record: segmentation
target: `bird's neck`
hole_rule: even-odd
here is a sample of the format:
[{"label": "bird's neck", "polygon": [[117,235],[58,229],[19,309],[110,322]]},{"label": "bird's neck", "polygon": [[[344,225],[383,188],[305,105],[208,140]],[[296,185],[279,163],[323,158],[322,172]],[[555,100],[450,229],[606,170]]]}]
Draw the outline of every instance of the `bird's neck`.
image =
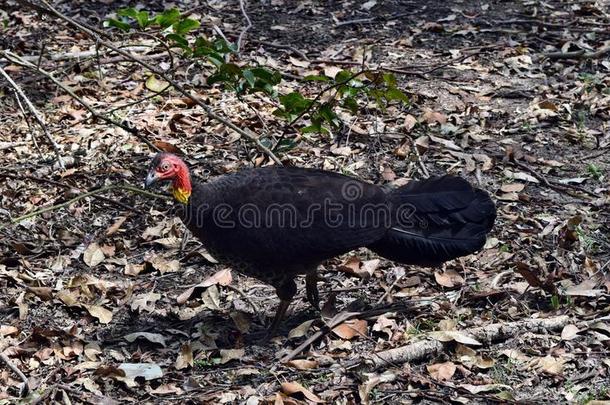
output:
[{"label": "bird's neck", "polygon": [[191,195],[192,191],[192,186],[189,171],[185,164],[179,165],[179,170],[176,175],[172,183],[172,194],[176,200],[183,204],[187,204]]}]

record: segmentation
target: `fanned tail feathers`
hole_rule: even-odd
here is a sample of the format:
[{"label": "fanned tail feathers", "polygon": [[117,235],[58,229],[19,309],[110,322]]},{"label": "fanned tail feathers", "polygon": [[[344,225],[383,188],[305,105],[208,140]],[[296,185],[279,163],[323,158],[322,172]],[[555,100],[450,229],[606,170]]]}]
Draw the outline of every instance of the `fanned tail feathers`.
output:
[{"label": "fanned tail feathers", "polygon": [[368,247],[383,257],[406,264],[434,266],[455,258],[473,253],[481,249],[485,243],[486,235],[492,228],[496,215],[495,205],[486,192],[472,187],[467,181],[459,177],[443,176],[412,182],[391,192],[389,198],[397,220],[384,237]]}]

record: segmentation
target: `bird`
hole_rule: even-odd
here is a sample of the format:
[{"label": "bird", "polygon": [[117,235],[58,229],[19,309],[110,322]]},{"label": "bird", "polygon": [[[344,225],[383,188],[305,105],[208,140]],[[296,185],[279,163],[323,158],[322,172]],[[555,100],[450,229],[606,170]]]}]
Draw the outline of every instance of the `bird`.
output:
[{"label": "bird", "polygon": [[391,189],[338,173],[310,168],[271,166],[248,169],[215,177],[205,183],[192,178],[186,162],[174,154],[160,151],[153,159],[145,179],[146,189],[159,182],[170,182],[170,192],[180,207],[178,214],[186,226],[216,260],[243,274],[260,280],[274,287],[280,301],[268,331],[270,335],[275,334],[297,290],[295,277],[305,275],[306,300],[314,307],[320,309],[316,270],[325,261],[353,250],[364,247],[387,259],[406,265],[437,266],[452,259],[474,253],[483,247],[496,219],[495,204],[486,191],[474,187],[466,180],[457,176],[447,175],[409,181],[406,185]]}]

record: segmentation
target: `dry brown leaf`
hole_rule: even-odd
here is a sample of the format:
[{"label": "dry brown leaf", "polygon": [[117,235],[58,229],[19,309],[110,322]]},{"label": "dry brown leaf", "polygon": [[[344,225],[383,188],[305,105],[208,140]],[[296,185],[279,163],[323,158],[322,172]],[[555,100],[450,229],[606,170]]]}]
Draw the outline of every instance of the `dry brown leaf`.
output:
[{"label": "dry brown leaf", "polygon": [[308,61],[300,60],[295,58],[291,56],[289,56],[289,60],[292,65],[299,67],[306,68],[310,66],[310,62]]},{"label": "dry brown leaf", "polygon": [[570,340],[572,340],[577,337],[577,335],[579,332],[579,328],[572,324],[567,324],[563,329],[561,333],[561,339],[565,341]]},{"label": "dry brown leaf", "polygon": [[135,332],[124,336],[124,339],[131,343],[139,339],[143,339],[149,341],[149,342],[158,344],[166,348],[166,342],[164,336],[158,333],[144,332]]},{"label": "dry brown leaf", "polygon": [[405,117],[404,126],[407,132],[410,132],[415,126],[417,124],[417,120],[413,115],[409,114]]},{"label": "dry brown leaf", "polygon": [[238,359],[242,358],[245,354],[245,350],[243,349],[221,349],[220,351],[221,359],[219,363],[224,364],[232,360]]},{"label": "dry brown leaf", "polygon": [[315,320],[316,319],[312,319],[304,322],[290,331],[288,335],[288,339],[292,339],[301,337],[306,335]]},{"label": "dry brown leaf", "polygon": [[438,363],[430,365],[427,365],[427,369],[430,374],[435,380],[440,381],[447,381],[451,379],[455,373],[457,367],[454,363],[450,362],[446,362],[442,363]]},{"label": "dry brown leaf", "polygon": [[127,218],[127,216],[119,216],[111,226],[107,228],[106,233],[105,231],[106,236],[110,236],[114,234],[120,230],[120,228]]},{"label": "dry brown leaf", "polygon": [[9,325],[0,325],[0,336],[4,337],[5,336],[11,336],[16,335],[19,333],[19,329],[16,327]]},{"label": "dry brown leaf", "polygon": [[440,285],[448,288],[452,288],[456,286],[463,285],[464,281],[463,277],[453,269],[448,269],[442,273],[436,272],[434,274],[436,282]]},{"label": "dry brown leaf", "polygon": [[27,287],[27,291],[28,291],[34,294],[40,298],[45,301],[50,301],[53,297],[52,289],[49,287]]},{"label": "dry brown leaf", "polygon": [[177,370],[181,370],[190,367],[192,368],[194,364],[193,356],[192,347],[190,343],[186,343],[181,346],[180,351],[176,360],[174,366]]},{"label": "dry brown leaf", "polygon": [[324,402],[319,397],[309,390],[304,387],[300,384],[296,382],[283,382],[281,385],[281,389],[284,394],[291,396],[295,394],[300,394],[310,401],[318,403]]},{"label": "dry brown leaf", "polygon": [[83,261],[90,267],[96,266],[104,261],[105,256],[102,250],[99,245],[95,242],[89,244],[83,253]]},{"label": "dry brown leaf", "polygon": [[367,332],[367,322],[364,320],[353,319],[347,321],[340,325],[336,327],[332,330],[336,335],[345,340],[350,340],[355,337],[366,336]]},{"label": "dry brown leaf", "polygon": [[83,305],[91,315],[99,320],[99,322],[103,324],[107,324],[111,321],[113,316],[112,311],[97,305]]},{"label": "dry brown leaf", "polygon": [[189,288],[182,293],[177,299],[177,303],[182,304],[188,300],[194,295],[198,292],[214,285],[220,285],[224,286],[229,285],[232,281],[231,269],[224,269],[217,272],[203,281],[201,283]]},{"label": "dry brown leaf", "polygon": [[286,363],[287,366],[292,367],[298,370],[308,370],[317,368],[319,365],[318,361],[301,359],[295,359],[297,360],[292,360]]},{"label": "dry brown leaf", "polygon": [[421,119],[427,123],[430,124],[438,123],[441,124],[445,124],[447,121],[447,117],[443,114],[442,113],[430,110],[426,110],[422,116]]},{"label": "dry brown leaf", "polygon": [[521,183],[509,183],[507,184],[503,184],[501,187],[501,191],[505,193],[521,192],[525,188],[525,184]]}]

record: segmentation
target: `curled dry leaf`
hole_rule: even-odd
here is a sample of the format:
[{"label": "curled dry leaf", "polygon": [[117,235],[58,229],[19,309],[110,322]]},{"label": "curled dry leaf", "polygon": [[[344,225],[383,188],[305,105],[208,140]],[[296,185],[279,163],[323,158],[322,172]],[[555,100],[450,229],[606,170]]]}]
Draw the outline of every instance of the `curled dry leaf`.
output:
[{"label": "curled dry leaf", "polygon": [[448,269],[442,273],[436,272],[434,274],[435,279],[438,284],[445,287],[450,288],[461,285],[464,283],[463,277],[453,269]]},{"label": "curled dry leaf", "polygon": [[450,331],[444,331],[430,332],[428,335],[434,339],[443,342],[455,341],[463,344],[472,345],[482,345],[478,341],[464,332],[460,331],[448,330]]},{"label": "curled dry leaf", "polygon": [[281,389],[283,393],[289,396],[292,396],[296,394],[300,394],[308,400],[313,402],[320,403],[324,402],[319,397],[309,390],[304,387],[300,384],[296,382],[283,382],[281,385]]},{"label": "curled dry leaf", "polygon": [[311,360],[299,359],[295,359],[297,360],[292,360],[286,363],[287,366],[292,367],[298,370],[305,370],[316,369],[319,365],[317,361]]},{"label": "curled dry leaf", "polygon": [[350,340],[354,338],[354,337],[365,336],[367,335],[367,322],[363,320],[354,319],[347,321],[336,327],[331,331],[341,338],[345,340]]},{"label": "curled dry leaf", "polygon": [[180,351],[174,365],[174,367],[178,370],[184,369],[190,367],[192,368],[194,364],[192,347],[190,343],[186,343],[181,346]]},{"label": "curled dry leaf", "polygon": [[166,348],[166,341],[164,336],[160,334],[156,333],[144,332],[135,332],[124,336],[124,339],[131,343],[138,339],[143,339],[149,341],[149,342],[158,344]]}]

